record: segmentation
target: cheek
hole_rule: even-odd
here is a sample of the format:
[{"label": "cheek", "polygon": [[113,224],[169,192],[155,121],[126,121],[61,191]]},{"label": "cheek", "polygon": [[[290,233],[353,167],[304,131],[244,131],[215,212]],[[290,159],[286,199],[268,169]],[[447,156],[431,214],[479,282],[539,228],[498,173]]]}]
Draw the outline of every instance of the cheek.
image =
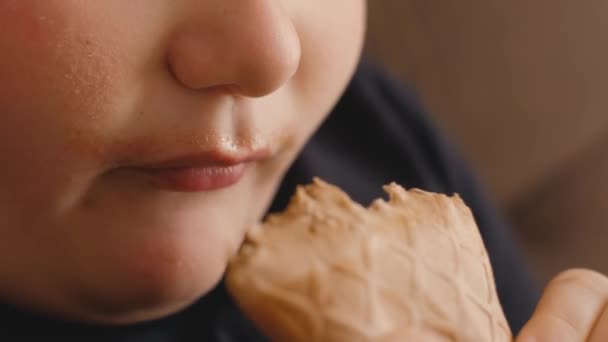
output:
[{"label": "cheek", "polygon": [[0,60],[0,85],[4,89],[0,95],[0,105],[5,116],[22,125],[26,124],[32,128],[43,123],[46,131],[61,127],[68,122],[84,121],[80,118],[91,115],[108,94],[109,77],[107,66],[111,65],[112,51],[104,51],[95,37],[101,33],[88,30],[88,26],[79,18],[82,14],[78,6],[69,4],[74,1],[65,0],[64,6],[56,5],[57,1],[49,0],[37,5],[38,1],[25,0],[18,7],[0,14],[0,22],[3,22],[3,32],[0,36],[0,50],[5,52]]},{"label": "cheek", "polygon": [[93,156],[103,148],[96,137],[101,114],[110,111],[110,98],[116,92],[109,80],[119,74],[112,50],[104,49],[95,37],[99,32],[85,31],[84,27],[93,27],[82,22],[82,9],[71,0],[50,0],[46,1],[23,0],[0,2],[0,20],[2,27],[0,34],[0,49],[3,53],[0,63],[0,163],[3,167],[0,173],[0,184],[5,190],[14,188],[12,193],[41,201],[53,191],[74,180],[74,171],[88,163],[86,159],[95,160]]},{"label": "cheek", "polygon": [[310,78],[320,84],[327,81],[332,87],[336,84],[342,84],[350,78],[352,70],[359,59],[362,47],[365,30],[365,23],[366,9],[364,0],[334,0],[319,5],[313,1],[306,2],[306,8],[298,9],[298,14],[295,18],[302,45],[302,62],[299,70],[301,79]]},{"label": "cheek", "polygon": [[301,63],[295,78],[294,82],[301,97],[302,105],[310,107],[310,111],[316,113],[317,120],[322,119],[331,109],[340,96],[351,77],[360,57],[365,29],[365,0],[333,0],[322,4],[318,1],[301,2],[300,7],[293,11],[297,13],[294,19],[302,45],[302,56]]}]

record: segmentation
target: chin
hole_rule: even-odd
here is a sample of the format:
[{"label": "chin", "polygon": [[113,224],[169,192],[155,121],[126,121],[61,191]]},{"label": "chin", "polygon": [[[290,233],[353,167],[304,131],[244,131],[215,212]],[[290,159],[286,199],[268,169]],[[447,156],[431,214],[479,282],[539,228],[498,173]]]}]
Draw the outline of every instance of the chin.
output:
[{"label": "chin", "polygon": [[69,295],[86,314],[79,316],[89,321],[114,324],[133,323],[161,318],[191,305],[214,288],[222,278],[230,258],[235,252],[255,218],[246,196],[235,197],[234,193],[249,193],[246,187],[204,195],[190,194],[167,194],[163,192],[115,194],[116,187],[112,187],[108,194],[97,194],[95,205],[78,214],[70,223],[74,234],[61,242],[65,247],[58,253],[69,267],[61,271],[66,272],[64,287]]},{"label": "chin", "polygon": [[87,287],[87,291],[81,293],[80,304],[90,312],[84,315],[86,320],[104,324],[123,324],[134,323],[161,318],[181,310],[192,304],[213,289],[221,280],[228,262],[228,255],[219,249],[205,250],[186,245],[176,246],[168,242],[167,244],[146,247],[138,246],[122,256],[120,260],[106,260],[105,275],[98,274]]}]

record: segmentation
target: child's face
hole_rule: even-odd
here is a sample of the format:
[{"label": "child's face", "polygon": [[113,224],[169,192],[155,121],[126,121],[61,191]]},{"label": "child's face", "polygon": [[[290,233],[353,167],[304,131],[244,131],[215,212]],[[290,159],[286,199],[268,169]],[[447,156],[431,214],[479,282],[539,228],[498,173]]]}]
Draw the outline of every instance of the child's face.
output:
[{"label": "child's face", "polygon": [[162,316],[187,305],[214,286],[221,276],[230,254],[238,247],[247,229],[264,213],[286,168],[341,94],[352,73],[360,53],[364,26],[364,0],[114,0],[92,1],[68,0],[0,0],[0,166],[0,301],[87,320],[111,322],[129,322]]}]

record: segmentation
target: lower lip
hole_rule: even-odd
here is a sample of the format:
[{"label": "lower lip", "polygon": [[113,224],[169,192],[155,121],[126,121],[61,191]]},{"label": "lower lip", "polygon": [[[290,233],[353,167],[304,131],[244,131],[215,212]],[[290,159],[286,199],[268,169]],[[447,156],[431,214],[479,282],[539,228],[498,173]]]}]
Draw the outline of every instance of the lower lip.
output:
[{"label": "lower lip", "polygon": [[151,169],[138,170],[152,177],[154,185],[162,189],[177,192],[200,192],[216,190],[228,187],[237,183],[244,175],[248,164],[242,163],[229,166],[209,166],[181,168]]}]

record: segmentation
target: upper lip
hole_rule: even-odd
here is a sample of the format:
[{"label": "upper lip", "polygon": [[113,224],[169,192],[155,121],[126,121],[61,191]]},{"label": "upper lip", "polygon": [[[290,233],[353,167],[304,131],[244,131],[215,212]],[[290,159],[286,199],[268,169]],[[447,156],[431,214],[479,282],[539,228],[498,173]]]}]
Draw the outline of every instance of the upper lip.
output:
[{"label": "upper lip", "polygon": [[270,149],[265,148],[248,151],[230,151],[218,149],[179,154],[169,157],[153,161],[142,163],[134,166],[138,169],[172,169],[185,168],[208,167],[227,167],[240,164],[258,161],[270,157],[271,153]]}]

